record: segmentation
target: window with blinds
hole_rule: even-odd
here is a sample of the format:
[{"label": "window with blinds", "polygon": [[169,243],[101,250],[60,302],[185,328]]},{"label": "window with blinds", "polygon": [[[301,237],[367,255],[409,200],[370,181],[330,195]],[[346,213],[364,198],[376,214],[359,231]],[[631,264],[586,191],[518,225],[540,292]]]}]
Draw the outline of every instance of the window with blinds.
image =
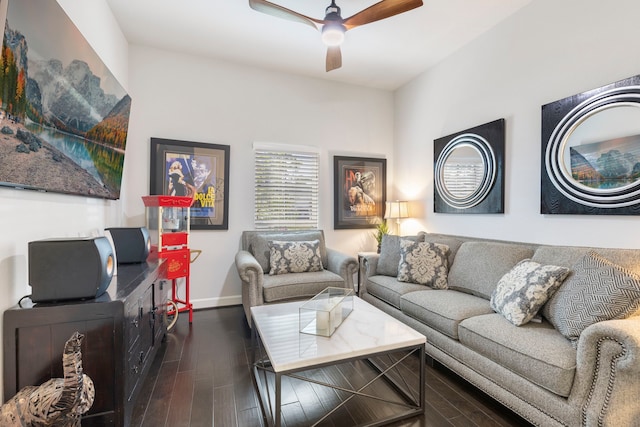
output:
[{"label": "window with blinds", "polygon": [[256,230],[281,229],[318,229],[319,169],[319,154],[310,147],[308,152],[304,148],[273,145],[254,144],[255,170],[255,226]]}]

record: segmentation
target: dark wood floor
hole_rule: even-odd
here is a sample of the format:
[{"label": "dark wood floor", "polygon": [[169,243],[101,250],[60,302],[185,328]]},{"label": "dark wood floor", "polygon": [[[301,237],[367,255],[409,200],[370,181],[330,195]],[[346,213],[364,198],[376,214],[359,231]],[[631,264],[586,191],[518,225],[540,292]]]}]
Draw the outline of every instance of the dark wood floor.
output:
[{"label": "dark wood floor", "polygon": [[[195,311],[192,325],[188,325],[188,315],[181,315],[151,367],[151,371],[140,392],[131,421],[131,426],[168,427],[190,426],[249,427],[265,425],[251,377],[249,365],[251,339],[241,306],[235,306]],[[425,400],[426,408],[425,414],[391,424],[396,427],[441,426],[528,426],[528,423],[441,366],[430,367],[427,363]],[[332,402],[339,401],[341,394],[327,388],[292,379],[283,380],[283,425],[289,427],[310,425],[321,417]],[[323,422],[323,426],[350,426],[372,417],[383,417],[392,410],[379,403],[357,398]],[[346,365],[309,371],[307,376],[340,378],[351,383],[364,382],[369,366],[361,361]],[[408,376],[412,375],[409,365]]]}]

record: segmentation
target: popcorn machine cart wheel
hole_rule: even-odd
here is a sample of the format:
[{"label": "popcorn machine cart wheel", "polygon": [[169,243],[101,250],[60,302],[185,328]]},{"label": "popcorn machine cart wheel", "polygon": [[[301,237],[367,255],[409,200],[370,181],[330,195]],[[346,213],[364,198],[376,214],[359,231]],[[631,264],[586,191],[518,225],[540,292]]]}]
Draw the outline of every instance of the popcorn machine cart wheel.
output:
[{"label": "popcorn machine cart wheel", "polygon": [[[151,249],[149,257],[165,258],[165,278],[172,281],[171,303],[167,306],[167,315],[175,321],[179,312],[189,312],[189,323],[192,323],[193,307],[190,301],[190,264],[200,255],[201,250],[189,250],[190,218],[190,207],[193,201],[192,197],[153,195],[142,197],[146,210],[146,219],[151,241]],[[179,279],[184,279],[184,298],[179,297]]]}]

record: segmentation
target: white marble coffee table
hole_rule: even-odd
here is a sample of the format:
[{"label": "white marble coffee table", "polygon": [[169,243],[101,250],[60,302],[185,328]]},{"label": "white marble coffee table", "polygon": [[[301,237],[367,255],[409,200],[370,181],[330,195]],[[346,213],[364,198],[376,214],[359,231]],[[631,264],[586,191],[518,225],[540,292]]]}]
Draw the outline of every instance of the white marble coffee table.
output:
[{"label": "white marble coffee table", "polygon": [[[367,426],[378,425],[424,413],[424,381],[425,361],[424,352],[426,340],[425,336],[359,298],[354,296],[354,309],[338,328],[331,337],[325,337],[299,333],[298,309],[305,301],[251,307],[252,323],[253,371],[257,389],[269,426],[281,426],[281,377],[284,375],[308,381],[308,379],[294,374],[302,371],[359,359],[368,360],[372,357],[397,352],[403,352],[407,354],[417,353],[420,359],[419,396],[413,396],[397,384],[393,383],[394,388],[407,402],[407,411],[383,420],[377,420]],[[274,376],[275,404],[269,399],[267,388],[267,373]],[[384,368],[376,379],[381,378],[392,381],[386,374],[391,368]],[[351,397],[364,394],[357,390],[349,390]],[[342,402],[340,406],[346,403],[350,398]],[[322,384],[332,388],[332,384]],[[328,415],[339,408],[335,407]]]}]

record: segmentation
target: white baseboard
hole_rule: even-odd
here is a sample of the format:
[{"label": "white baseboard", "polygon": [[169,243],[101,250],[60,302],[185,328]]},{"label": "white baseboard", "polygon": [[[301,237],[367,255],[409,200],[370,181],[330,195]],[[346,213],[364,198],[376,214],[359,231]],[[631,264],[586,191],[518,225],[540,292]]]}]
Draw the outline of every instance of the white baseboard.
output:
[{"label": "white baseboard", "polygon": [[191,300],[194,309],[199,309],[212,308],[226,306],[238,305],[242,304],[241,295],[234,295],[236,296],[222,297],[216,298],[194,299]]}]

